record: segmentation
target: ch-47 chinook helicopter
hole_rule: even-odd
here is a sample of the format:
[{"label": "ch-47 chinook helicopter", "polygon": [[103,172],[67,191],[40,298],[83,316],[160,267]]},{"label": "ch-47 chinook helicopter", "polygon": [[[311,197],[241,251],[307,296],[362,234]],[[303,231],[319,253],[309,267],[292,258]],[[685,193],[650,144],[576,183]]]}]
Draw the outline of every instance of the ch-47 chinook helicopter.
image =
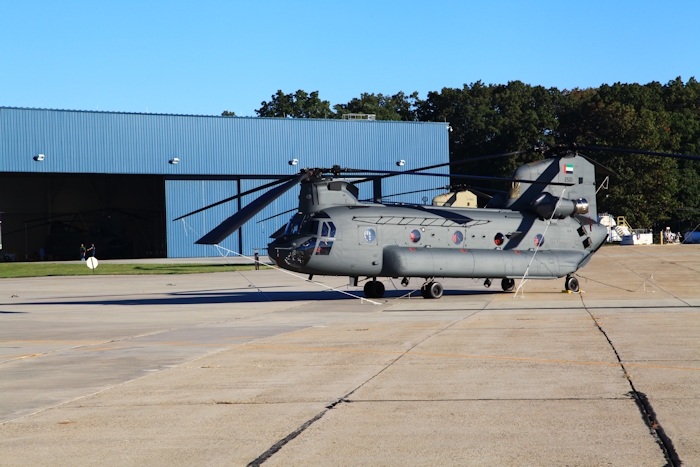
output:
[{"label": "ch-47 chinook helicopter", "polygon": [[[494,279],[500,279],[503,291],[513,291],[516,279],[526,275],[530,279],[552,279],[565,277],[565,289],[575,292],[579,290],[578,280],[573,274],[587,263],[608,237],[606,228],[597,222],[595,168],[605,171],[610,170],[579,153],[581,149],[626,152],[700,160],[697,156],[569,145],[547,150],[545,159],[518,167],[511,178],[429,173],[422,170],[527,152],[519,151],[436,165],[403,172],[354,169],[302,169],[300,173],[227,199],[175,219],[179,219],[257,190],[276,186],[198,240],[197,244],[218,244],[285,192],[301,184],[298,211],[285,226],[272,235],[273,240],[268,246],[268,255],[278,266],[288,270],[313,275],[349,276],[356,286],[360,277],[367,277],[363,292],[369,298],[381,298],[386,290],[380,277],[403,278],[402,285],[407,286],[410,278],[420,278],[423,282],[420,294],[425,298],[441,298],[444,288],[435,278],[480,278],[488,288]],[[406,175],[511,181],[510,191],[493,197],[484,208],[464,208],[448,206],[398,205],[360,202],[356,185],[340,177],[340,173],[371,174],[375,177]]]}]

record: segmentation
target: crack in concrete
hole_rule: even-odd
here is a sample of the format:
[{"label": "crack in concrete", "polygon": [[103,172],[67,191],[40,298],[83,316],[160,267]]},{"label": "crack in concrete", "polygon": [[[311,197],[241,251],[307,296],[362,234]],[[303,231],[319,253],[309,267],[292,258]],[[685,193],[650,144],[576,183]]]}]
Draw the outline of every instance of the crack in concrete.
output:
[{"label": "crack in concrete", "polygon": [[439,403],[446,402],[450,403],[455,402],[498,402],[513,401],[517,402],[524,401],[538,402],[563,401],[592,401],[615,400],[628,400],[628,397],[572,397],[570,398],[465,398],[443,399],[378,399],[374,400],[354,399],[346,400],[350,403],[381,403],[385,402],[398,403],[426,403],[435,402]]},{"label": "crack in concrete", "polygon": [[[642,418],[650,433],[661,449],[670,467],[681,467],[682,463],[675,449],[673,442],[659,423],[654,410],[646,395],[636,389],[632,380],[613,343],[598,321],[584,303],[584,308],[594,322],[598,329],[604,336],[614,353],[616,358],[631,389],[627,394],[635,403],[640,412]],[[583,296],[581,300],[583,304]]]},{"label": "crack in concrete", "polygon": [[361,384],[345,395],[329,405],[322,411],[312,418],[307,421],[284,438],[275,443],[266,451],[257,458],[250,462],[246,467],[259,467],[287,444],[298,436],[314,423],[319,420],[330,410],[342,403],[349,403],[354,402],[348,399],[351,395],[377,377],[416,347],[431,338],[483,310],[491,303],[492,299],[484,305],[482,309],[474,311],[468,315],[454,321],[447,326],[429,335],[417,342],[390,362],[375,374]]}]

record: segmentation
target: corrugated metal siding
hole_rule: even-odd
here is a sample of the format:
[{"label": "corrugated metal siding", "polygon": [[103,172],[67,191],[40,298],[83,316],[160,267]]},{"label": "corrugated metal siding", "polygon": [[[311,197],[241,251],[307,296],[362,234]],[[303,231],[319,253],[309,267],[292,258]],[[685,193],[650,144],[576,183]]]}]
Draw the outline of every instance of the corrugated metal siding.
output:
[{"label": "corrugated metal siding", "polygon": [[[293,188],[268,206],[242,227],[243,237],[243,253],[248,255],[252,254],[255,248],[266,248],[271,239],[268,237],[281,227],[287,223],[298,207],[298,201],[299,189]],[[269,181],[242,180],[242,190],[244,191],[257,187]],[[260,195],[253,194],[243,198],[243,205],[250,203]],[[293,208],[295,211],[275,217],[271,219],[261,222],[263,219],[280,214]],[[261,255],[267,255],[267,249],[261,250]]]},{"label": "corrugated metal siding", "polygon": [[[235,200],[191,216],[179,221],[172,221],[172,219],[210,204],[237,194],[237,181],[165,180],[166,204],[167,254],[171,258],[220,256],[217,249],[212,246],[195,244],[194,242],[237,210],[237,204]],[[237,234],[233,234],[220,245],[234,251],[240,251]]]},{"label": "corrugated metal siding", "polygon": [[[242,227],[243,235],[243,253],[247,255],[252,254],[254,249],[266,248],[270,241],[269,236],[289,221],[298,206],[299,189],[294,188],[267,207]],[[432,188],[440,185],[444,181],[439,181],[426,177],[413,177],[418,180],[408,180],[404,177],[394,177],[383,180],[383,191],[384,195],[400,193],[405,191]],[[437,192],[431,192],[412,194],[399,197],[387,197],[386,199],[393,202],[404,202],[422,204],[422,199],[425,195],[430,203]],[[373,186],[371,182],[358,184],[360,199],[371,199],[373,195]],[[242,190],[245,191],[268,182],[259,180],[242,180]],[[243,205],[253,201],[258,195],[251,195],[243,198]],[[292,212],[263,221],[263,220],[289,210],[294,208]],[[232,206],[229,215],[235,213],[235,206]],[[210,225],[210,230],[217,225]],[[444,184],[450,183],[445,179]],[[260,254],[267,254],[263,250]]]},{"label": "corrugated metal siding", "polygon": [[[219,256],[220,252],[214,246],[196,245],[195,241],[237,211],[237,201],[235,200],[179,221],[167,223],[168,257],[198,257]],[[242,227],[243,246],[239,247],[237,231],[220,244],[226,248],[250,256],[257,248],[264,257],[270,235],[287,223],[298,207],[298,189],[294,188],[269,205]],[[236,194],[237,181],[193,181],[167,180],[166,188],[167,218],[170,220],[191,211]],[[383,191],[387,201],[423,204],[423,196],[430,203],[433,197],[444,190],[429,191],[396,197],[387,196],[411,190],[419,190],[439,187],[442,181],[426,177],[412,177],[416,180],[408,180],[404,177],[395,177],[384,180]],[[372,182],[358,184],[360,200],[372,198]],[[269,182],[269,180],[241,180],[242,191],[246,191]],[[243,207],[257,198],[258,193],[242,198]],[[269,219],[267,219],[290,210],[294,211]]]},{"label": "corrugated metal siding", "polygon": [[[369,165],[376,169],[396,169],[395,162],[400,159],[407,160],[404,170],[448,159],[447,125],[442,123],[249,118],[139,114],[0,108],[0,172],[108,173],[186,175],[240,174],[245,175],[292,174],[302,167],[356,166]],[[32,158],[40,153],[45,155],[44,162],[35,162]],[[286,162],[296,157],[300,164],[294,168]],[[175,166],[168,162],[177,156],[181,162]]]},{"label": "corrugated metal siding", "polygon": [[[335,164],[345,167],[397,170],[396,161],[404,159],[403,170],[449,161],[447,125],[442,123],[245,118],[43,110],[35,109],[0,108],[0,172],[57,173],[156,174],[177,176],[236,175],[249,176],[293,174],[303,167],[329,167]],[[166,180],[167,237],[169,257],[198,257],[219,255],[214,247],[193,244],[197,239],[238,210],[234,201],[177,222],[171,219],[237,193],[237,181],[218,181]],[[243,246],[239,245],[237,232],[225,240],[221,246],[249,255],[257,248],[265,248],[270,234],[286,223],[292,213],[259,223],[263,219],[298,206],[298,190],[293,189],[265,209],[243,227]],[[437,187],[449,183],[447,179],[408,176],[384,179],[383,195]],[[386,198],[387,201],[421,203],[424,196],[430,201],[436,191]],[[372,198],[372,182],[359,185],[361,199]],[[261,185],[270,180],[241,180],[243,191]],[[46,155],[43,162],[34,162],[33,157],[40,153]],[[243,200],[244,205],[260,195],[250,195]],[[181,160],[176,166],[167,162],[175,157]],[[292,159],[299,159],[297,167],[287,164]],[[444,167],[433,172],[449,173],[449,169]]]}]

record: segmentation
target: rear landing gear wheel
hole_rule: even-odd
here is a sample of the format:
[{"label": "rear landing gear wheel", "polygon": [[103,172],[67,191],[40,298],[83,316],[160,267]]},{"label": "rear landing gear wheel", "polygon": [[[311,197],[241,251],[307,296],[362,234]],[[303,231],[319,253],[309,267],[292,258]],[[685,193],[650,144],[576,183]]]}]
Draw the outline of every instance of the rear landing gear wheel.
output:
[{"label": "rear landing gear wheel", "polygon": [[492,283],[491,279],[487,278],[486,280],[485,278],[484,285],[487,289],[488,288],[490,287]]},{"label": "rear landing gear wheel", "polygon": [[576,277],[572,276],[567,276],[566,280],[565,281],[565,286],[566,290],[576,293],[579,292],[579,283]]},{"label": "rear landing gear wheel", "polygon": [[385,287],[383,283],[375,280],[365,282],[364,289],[364,293],[367,298],[383,298],[385,291]]},{"label": "rear landing gear wheel", "polygon": [[444,289],[442,285],[438,282],[430,282],[426,284],[421,288],[421,294],[424,298],[429,299],[439,299],[443,294]]},{"label": "rear landing gear wheel", "polygon": [[501,286],[504,292],[509,292],[513,291],[515,287],[515,283],[514,279],[503,278],[501,282]]}]

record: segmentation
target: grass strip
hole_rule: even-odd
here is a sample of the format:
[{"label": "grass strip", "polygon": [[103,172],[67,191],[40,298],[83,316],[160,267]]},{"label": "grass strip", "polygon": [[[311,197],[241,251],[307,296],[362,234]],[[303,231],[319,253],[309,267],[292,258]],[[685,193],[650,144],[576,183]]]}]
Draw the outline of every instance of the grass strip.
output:
[{"label": "grass strip", "polygon": [[253,269],[252,265],[201,264],[109,264],[101,263],[94,271],[88,268],[86,264],[64,263],[41,263],[37,262],[19,263],[0,263],[0,278],[42,277],[47,276],[109,275],[135,275],[158,274],[185,274],[227,272]]}]

